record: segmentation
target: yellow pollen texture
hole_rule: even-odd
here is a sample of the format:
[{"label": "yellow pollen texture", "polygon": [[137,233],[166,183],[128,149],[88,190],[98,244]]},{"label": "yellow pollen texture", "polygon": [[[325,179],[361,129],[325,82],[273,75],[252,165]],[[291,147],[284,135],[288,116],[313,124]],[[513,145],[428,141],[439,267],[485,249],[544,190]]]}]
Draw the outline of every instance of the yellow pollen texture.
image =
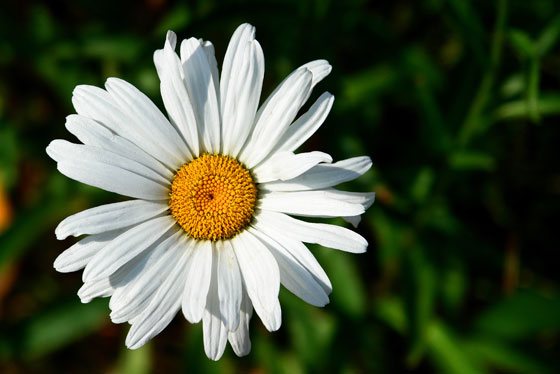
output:
[{"label": "yellow pollen texture", "polygon": [[169,203],[169,207],[172,215],[179,224],[191,237],[201,240],[210,240],[214,241],[233,237],[242,230],[250,223],[253,216],[257,195],[257,188],[249,171],[238,161],[228,156],[212,154],[205,154],[183,165],[177,172],[172,182]]}]

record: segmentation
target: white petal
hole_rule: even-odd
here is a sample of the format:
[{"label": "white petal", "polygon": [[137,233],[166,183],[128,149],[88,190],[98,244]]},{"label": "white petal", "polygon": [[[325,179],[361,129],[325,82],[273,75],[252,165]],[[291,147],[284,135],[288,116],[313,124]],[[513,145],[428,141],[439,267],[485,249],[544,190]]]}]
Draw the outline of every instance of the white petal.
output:
[{"label": "white petal", "polygon": [[251,228],[249,230],[265,244],[272,254],[278,263],[280,274],[281,283],[291,292],[303,300],[312,305],[322,307],[326,305],[329,301],[328,295],[322,287],[306,268],[293,257],[288,251],[284,250],[281,245],[257,230]]},{"label": "white petal", "polygon": [[184,252],[179,256],[177,256],[175,264],[169,268],[168,273],[164,275],[164,279],[160,286],[147,307],[140,315],[134,318],[131,328],[126,338],[126,344],[128,348],[133,349],[139,348],[143,345],[150,339],[161,332],[171,321],[177,313],[180,308],[181,302],[181,297],[185,284],[185,273],[184,269],[189,254]]},{"label": "white petal", "polygon": [[142,223],[130,229],[113,240],[94,256],[94,257],[87,265],[83,273],[83,280],[87,281],[98,278],[110,276],[113,273],[120,267],[132,259],[146,249],[153,243],[167,232],[176,222],[169,216],[162,216]]},{"label": "white petal", "polygon": [[186,283],[182,297],[182,310],[185,317],[190,323],[198,323],[202,318],[206,303],[207,296],[210,284],[212,269],[212,246],[210,241],[201,241],[196,243],[196,247],[193,249],[192,254],[188,260],[185,270],[186,276]]},{"label": "white petal", "polygon": [[228,333],[228,339],[236,355],[241,357],[249,354],[251,348],[251,344],[249,332],[249,323],[252,316],[253,308],[244,286],[242,291],[242,299],[239,324],[237,330]]},{"label": "white petal", "polygon": [[92,299],[100,297],[102,298],[111,296],[113,294],[114,290],[108,278],[101,278],[99,279],[84,283],[77,293],[79,298],[82,303],[89,303]]},{"label": "white petal", "polygon": [[168,189],[163,185],[164,181],[160,175],[136,162],[111,153],[83,145],[79,145],[56,139],[47,146],[47,154],[58,162],[57,167],[61,173],[80,182],[123,195],[148,200],[163,200],[168,198]]},{"label": "white petal", "polygon": [[71,235],[76,236],[87,234],[97,234],[130,226],[140,223],[165,211],[168,207],[167,203],[141,200],[131,200],[127,201],[104,205],[85,210],[70,216],[63,220],[54,231],[58,240],[62,240]]},{"label": "white petal", "polygon": [[220,83],[220,91],[222,99],[221,102],[223,103],[229,89],[228,87],[231,81],[235,79],[235,70],[239,68],[239,62],[243,55],[244,48],[246,48],[246,43],[254,40],[255,33],[255,29],[251,24],[244,23],[236,29],[232,36],[225,54],[222,69],[222,75]]},{"label": "white petal", "polygon": [[275,151],[294,151],[311,137],[319,128],[323,123],[331,110],[334,100],[334,96],[327,92],[325,92],[320,96],[307,112],[302,115],[292,124],[288,128],[279,140],[275,148]]},{"label": "white petal", "polygon": [[207,357],[215,361],[217,361],[223,354],[227,341],[227,330],[222,321],[220,313],[220,304],[218,292],[217,277],[218,266],[216,257],[215,255],[213,261],[211,282],[206,302],[206,308],[203,315],[203,335],[204,347]]},{"label": "white petal", "polygon": [[303,216],[314,217],[333,217],[358,215],[364,213],[373,200],[373,194],[353,194],[348,192],[333,190],[306,191],[286,192],[269,192],[262,195],[260,208],[263,210],[268,210]]},{"label": "white petal", "polygon": [[217,94],[218,106],[220,105],[219,84],[219,73],[216,59],[215,54],[215,50],[213,44],[209,41],[205,41],[199,38],[199,41],[204,51],[207,58],[212,77],[212,80],[214,84],[215,88],[214,88]]},{"label": "white petal", "polygon": [[197,126],[194,112],[188,92],[183,80],[183,70],[181,62],[178,56],[175,52],[176,36],[173,32],[168,32],[166,41],[163,49],[155,51],[154,56],[154,61],[160,81],[160,89],[163,101],[172,123],[180,134],[194,156],[198,156],[200,152]]},{"label": "white petal", "polygon": [[110,301],[109,306],[112,311],[110,315],[111,319],[114,323],[120,323],[128,321],[137,316],[145,309],[171,269],[183,253],[190,255],[192,246],[188,241],[182,229],[178,229],[164,240],[154,244],[153,249],[149,251],[149,256],[145,263],[141,263],[142,271],[138,274],[137,278],[122,287],[116,289]]},{"label": "white petal", "polygon": [[134,86],[124,80],[116,78],[108,78],[105,84],[106,89],[114,101],[120,108],[132,118],[135,123],[134,127],[136,131],[140,131],[145,135],[150,137],[152,142],[157,142],[161,153],[165,153],[169,159],[174,158],[176,162],[180,165],[187,159],[192,158],[192,155],[173,126],[149,98]]},{"label": "white petal", "polygon": [[79,270],[86,266],[87,264],[93,257],[98,252],[111,241],[124,232],[124,230],[115,230],[117,231],[106,232],[101,234],[89,236],[79,241],[63,252],[57,257],[54,263],[54,267],[57,271],[65,273]]},{"label": "white petal", "polygon": [[311,223],[296,219],[281,213],[261,211],[255,219],[270,228],[274,227],[276,230],[293,239],[309,243],[315,243],[326,247],[333,248],[353,253],[361,253],[365,252],[368,244],[366,240],[360,235],[346,228],[335,225],[319,223]]},{"label": "white petal", "polygon": [[75,114],[67,116],[66,127],[70,133],[74,134],[82,143],[101,148],[124,157],[128,159],[136,161],[158,173],[169,180],[173,177],[173,173],[165,166],[130,141],[122,137],[117,135],[97,122],[89,118]]},{"label": "white petal", "polygon": [[269,191],[294,191],[311,190],[332,187],[337,185],[357,178],[369,170],[372,164],[370,158],[366,156],[356,157],[340,161],[333,164],[324,164],[313,167],[303,174],[290,180],[266,183],[260,187]]},{"label": "white petal", "polygon": [[71,143],[64,140],[58,139],[51,142],[47,148],[47,153],[58,162],[77,161],[87,163],[99,163],[117,167],[134,173],[165,186],[169,185],[169,180],[163,177],[149,168],[135,161],[97,147],[86,145]]},{"label": "white petal", "polygon": [[330,73],[332,69],[331,65],[325,60],[315,60],[301,66],[299,69],[307,69],[311,71],[313,76],[312,84],[312,88],[314,87]]},{"label": "white petal", "polygon": [[332,157],[326,153],[315,151],[306,153],[294,154],[291,152],[280,152],[275,154],[254,169],[253,171],[258,183],[264,183],[277,180],[288,180],[296,177],[304,173],[313,167],[322,162],[328,163],[332,162]]},{"label": "white petal", "polygon": [[264,55],[259,44],[254,38],[254,28],[246,24],[239,27],[231,39],[224,61],[221,84],[222,133],[223,137],[223,152],[234,157],[237,156],[252,128],[261,93],[264,70]]},{"label": "white petal", "polygon": [[[135,144],[140,148],[173,170],[178,168],[184,161],[180,156],[170,153],[166,143],[162,141],[162,136],[154,136],[159,130],[152,125],[144,123],[138,123],[130,113],[134,110],[130,108],[122,108],[107,91],[93,86],[81,85],[74,88],[72,101],[78,114],[89,118],[99,122],[121,136],[129,140]],[[171,128],[171,124],[167,125]]]},{"label": "white petal", "polygon": [[283,249],[304,266],[314,277],[328,294],[332,289],[332,285],[327,275],[308,248],[300,241],[291,238],[285,235],[285,232],[279,230],[274,226],[272,226],[267,223],[257,219],[253,224],[256,229],[273,239],[275,243],[281,245]]},{"label": "white petal", "polygon": [[198,40],[192,38],[181,42],[181,60],[184,72],[184,79],[199,127],[202,131],[201,136],[202,140],[203,150],[210,153],[216,153],[220,152],[220,140],[221,136],[220,121],[220,110],[218,104],[218,99],[213,80],[212,73],[205,53]]},{"label": "white petal", "polygon": [[256,238],[246,230],[232,239],[232,243],[247,290],[249,296],[257,313],[265,326],[270,331],[276,331],[280,326],[279,322],[276,316],[276,305],[278,302],[278,296],[280,283],[279,270],[276,261],[265,246]]},{"label": "white petal", "polygon": [[214,255],[217,260],[217,290],[219,297],[219,306],[224,323],[228,330],[232,331],[236,330],[239,323],[240,308],[242,297],[242,281],[238,263],[231,243],[226,241],[216,243],[216,249]]},{"label": "white petal", "polygon": [[282,313],[281,306],[278,298],[277,300],[276,298],[273,308],[269,323],[270,325],[269,331],[275,331],[279,329],[281,325],[282,319]]},{"label": "white petal", "polygon": [[355,228],[357,228],[357,227],[361,221],[361,215],[358,215],[354,216],[348,216],[342,217],[345,221],[349,223]]},{"label": "white petal", "polygon": [[83,286],[79,289],[78,294],[82,303],[89,303],[94,298],[111,296],[117,288],[126,284],[135,278],[142,270],[139,264],[144,263],[149,256],[146,252],[141,254],[120,268],[109,277],[97,279],[89,282],[85,282]]},{"label": "white petal", "polygon": [[239,158],[247,167],[252,168],[266,158],[295,117],[304,101],[308,96],[311,89],[312,73],[306,69],[302,69],[294,72],[280,84],[279,88],[274,92],[261,107],[257,113],[253,131],[247,142],[246,148],[241,151]]}]

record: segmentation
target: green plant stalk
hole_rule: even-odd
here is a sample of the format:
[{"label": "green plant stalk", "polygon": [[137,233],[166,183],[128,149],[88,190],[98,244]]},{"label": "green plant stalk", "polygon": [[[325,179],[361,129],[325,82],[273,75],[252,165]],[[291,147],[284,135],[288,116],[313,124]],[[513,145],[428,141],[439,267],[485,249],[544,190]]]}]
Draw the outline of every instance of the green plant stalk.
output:
[{"label": "green plant stalk", "polygon": [[499,0],[497,3],[497,16],[495,29],[493,35],[490,53],[490,63],[482,79],[481,83],[469,110],[465,120],[459,132],[458,141],[460,147],[464,148],[466,147],[481,125],[481,115],[487,104],[492,90],[501,60],[504,41],[507,15],[507,0]]}]

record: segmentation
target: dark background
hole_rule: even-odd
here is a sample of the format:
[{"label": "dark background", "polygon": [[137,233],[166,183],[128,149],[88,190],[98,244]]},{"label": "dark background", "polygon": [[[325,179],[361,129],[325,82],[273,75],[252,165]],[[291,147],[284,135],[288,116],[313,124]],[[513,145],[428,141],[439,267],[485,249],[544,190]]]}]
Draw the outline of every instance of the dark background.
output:
[{"label": "dark background", "polygon": [[[0,4],[0,372],[153,372],[196,370],[216,372],[333,372],[560,373],[560,309],[558,243],[560,196],[560,55],[558,47],[560,4],[554,0],[514,1],[453,0],[391,1],[189,1],[146,0],[137,2],[83,1],[10,1]],[[311,307],[282,290],[283,326],[277,333],[268,333],[256,317],[251,324],[253,351],[247,358],[237,358],[228,347],[222,360],[213,364],[203,353],[201,325],[189,325],[181,316],[142,350],[130,351],[123,346],[128,326],[110,324],[106,298],[82,305],[75,293],[82,284],[80,273],[59,274],[51,267],[56,256],[76,240],[56,241],[53,228],[63,217],[88,207],[117,200],[116,196],[72,181],[59,174],[44,149],[53,138],[71,138],[64,128],[65,116],[72,113],[71,92],[78,83],[102,86],[106,78],[116,75],[136,85],[162,107],[152,56],[154,50],[163,46],[166,30],[173,29],[180,39],[195,36],[213,41],[220,66],[233,29],[245,21],[254,24],[266,58],[264,97],[294,68],[313,59],[326,58],[333,66],[333,73],[317,87],[312,99],[327,89],[337,97],[331,115],[304,149],[326,151],[338,159],[367,154],[374,160],[374,169],[345,189],[377,192],[377,202],[370,208],[357,230],[371,242],[367,254],[352,255],[318,247],[311,248],[330,276],[334,287],[330,304],[322,309]]]}]

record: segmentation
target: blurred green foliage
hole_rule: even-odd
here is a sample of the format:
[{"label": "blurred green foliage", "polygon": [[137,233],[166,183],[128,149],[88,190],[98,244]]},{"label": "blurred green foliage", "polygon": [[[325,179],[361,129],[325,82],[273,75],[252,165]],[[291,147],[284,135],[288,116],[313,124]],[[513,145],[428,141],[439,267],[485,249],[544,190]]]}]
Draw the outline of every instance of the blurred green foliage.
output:
[{"label": "blurred green foliage", "polygon": [[[79,0],[43,2],[33,0],[0,4],[0,372],[74,372],[81,371],[137,373],[177,371],[301,373],[332,372],[560,373],[560,295],[557,257],[560,202],[560,116],[560,4],[554,0],[517,1],[439,0],[370,2],[363,0],[258,1],[242,0],[112,2]],[[75,294],[81,283],[79,274],[57,275],[52,267],[53,259],[74,241],[56,242],[53,227],[66,215],[100,203],[114,201],[116,197],[61,177],[43,149],[53,138],[70,138],[63,127],[65,116],[72,113],[71,92],[77,84],[101,85],[109,75],[131,81],[162,107],[151,53],[162,46],[166,30],[173,29],[182,38],[193,35],[214,41],[220,62],[232,31],[242,21],[254,24],[266,56],[265,94],[294,68],[312,59],[327,58],[333,66],[333,73],[317,90],[328,90],[337,96],[332,115],[305,148],[327,151],[338,159],[364,154],[372,156],[375,169],[346,188],[358,191],[376,191],[378,198],[357,229],[371,242],[368,253],[358,257],[318,247],[311,248],[333,281],[331,303],[323,309],[311,307],[287,292],[281,291],[284,319],[281,331],[271,334],[254,318],[252,324],[253,352],[246,358],[236,358],[229,347],[222,361],[212,363],[203,354],[201,325],[190,326],[180,316],[148,345],[134,352],[123,348],[127,326],[110,324],[106,299],[82,305]]]}]

